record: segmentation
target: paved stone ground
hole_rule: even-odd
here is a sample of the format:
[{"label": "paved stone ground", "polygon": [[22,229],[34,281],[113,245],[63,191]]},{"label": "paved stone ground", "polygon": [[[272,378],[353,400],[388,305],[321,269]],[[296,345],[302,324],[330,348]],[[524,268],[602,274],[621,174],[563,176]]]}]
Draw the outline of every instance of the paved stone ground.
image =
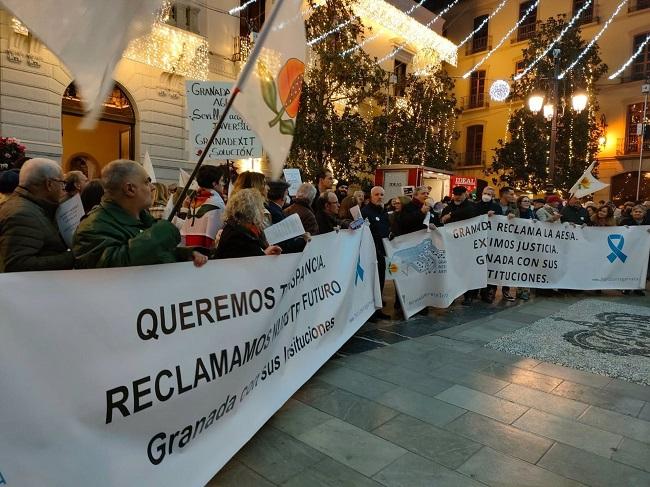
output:
[{"label": "paved stone ground", "polygon": [[[208,486],[307,486],[387,486],[391,487],[444,486],[650,486],[650,387],[485,348],[485,344],[594,294],[581,294],[564,297],[538,297],[526,303],[477,304],[469,309],[454,304],[449,310],[430,310],[428,316],[417,316],[408,321],[368,323],[302,388],[210,482]],[[650,308],[650,297],[622,296],[618,293],[606,293],[596,298]]]}]

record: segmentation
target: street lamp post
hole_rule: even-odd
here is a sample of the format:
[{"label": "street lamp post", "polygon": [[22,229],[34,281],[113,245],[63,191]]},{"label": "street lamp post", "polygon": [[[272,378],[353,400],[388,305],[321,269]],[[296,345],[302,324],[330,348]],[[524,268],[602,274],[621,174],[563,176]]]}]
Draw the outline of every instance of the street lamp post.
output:
[{"label": "street lamp post", "polygon": [[550,143],[548,168],[550,180],[550,185],[553,186],[555,170],[556,148],[557,122],[557,112],[558,114],[557,105],[558,87],[559,61],[560,49],[553,49],[554,63],[554,68],[553,85],[551,98],[553,106],[554,105],[551,129],[551,138]]},{"label": "street lamp post", "polygon": [[[561,101],[558,99],[559,85],[558,77],[559,73],[559,61],[560,49],[553,49],[554,65],[554,73],[552,82],[551,93],[548,103],[544,104],[544,93],[537,91],[533,92],[528,99],[528,108],[535,114],[539,113],[543,108],[543,114],[546,119],[551,121],[551,131],[548,161],[549,191],[553,186],[555,174],[556,156],[557,122],[558,116],[558,107],[561,103],[563,110],[566,103],[564,97]],[[582,92],[574,92],[571,97],[571,104],[574,111],[578,113],[585,109],[588,101],[587,95]]]},{"label": "street lamp post", "polygon": [[386,110],[386,117],[387,121],[386,134],[385,151],[384,164],[388,165],[389,154],[388,141],[390,116],[390,112],[391,86],[394,86],[397,82],[397,77],[394,73],[390,73],[388,77],[388,94]]},{"label": "street lamp post", "polygon": [[648,95],[650,92],[650,83],[646,83],[642,85],[642,93],[646,94],[644,95],[644,105],[641,120],[641,126],[639,148],[639,162],[637,183],[636,198],[637,203],[640,197],[640,187],[642,167],[643,154],[645,138],[645,122],[647,106],[648,99]]}]

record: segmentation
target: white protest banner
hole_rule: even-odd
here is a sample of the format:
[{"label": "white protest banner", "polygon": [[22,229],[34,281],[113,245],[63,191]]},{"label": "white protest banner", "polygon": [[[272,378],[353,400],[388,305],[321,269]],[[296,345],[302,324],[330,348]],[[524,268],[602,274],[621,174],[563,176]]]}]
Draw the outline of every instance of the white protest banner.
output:
[{"label": "white protest banner", "polygon": [[465,221],[449,224],[429,232],[423,230],[397,237],[391,241],[383,239],[386,252],[386,279],[394,279],[402,306],[407,318],[427,306],[447,307],[459,296],[468,290],[485,287],[487,277],[485,262],[486,248],[481,241],[489,228],[486,215]]},{"label": "white protest banner", "polygon": [[[189,140],[192,160],[198,160],[207,143],[210,136],[230,97],[233,83],[225,82],[186,80],[187,116],[190,123]],[[207,160],[220,160],[261,157],[262,153],[262,147],[261,142],[255,133],[236,111],[231,108],[226,119],[209,150]]]},{"label": "white protest banner", "polygon": [[650,237],[647,232],[647,227],[582,227],[569,224],[551,223],[500,216],[494,216],[490,218],[491,229],[486,236],[488,249],[487,259],[488,279],[489,284],[531,288],[594,289],[644,289],[650,248]]},{"label": "white protest banner", "polygon": [[74,234],[81,220],[85,213],[80,195],[78,194],[61,203],[56,210],[55,216],[60,233],[68,248],[71,248]]},{"label": "white protest banner", "polygon": [[305,234],[305,230],[298,214],[294,213],[283,220],[266,228],[264,232],[267,242],[271,245],[291,239]]},{"label": "white protest banner", "polygon": [[[8,486],[204,486],[268,419],[381,305],[374,243],[367,225],[362,230],[334,232],[314,237],[303,253],[213,261],[198,269],[187,263],[128,268],[0,274],[1,339],[0,347],[0,472]],[[38,296],[39,306],[29,305]]]},{"label": "white protest banner", "polygon": [[287,169],[283,169],[283,172],[286,182],[290,184],[289,191],[289,196],[295,196],[299,187],[302,183],[301,177],[300,170],[296,168],[289,168]]}]

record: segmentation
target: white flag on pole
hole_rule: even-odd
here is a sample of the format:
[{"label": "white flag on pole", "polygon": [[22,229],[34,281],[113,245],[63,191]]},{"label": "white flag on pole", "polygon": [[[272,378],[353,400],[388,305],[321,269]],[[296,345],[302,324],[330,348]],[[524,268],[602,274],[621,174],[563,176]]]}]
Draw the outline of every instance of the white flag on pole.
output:
[{"label": "white flag on pole", "polygon": [[241,92],[234,102],[234,107],[261,139],[264,148],[269,155],[274,179],[279,177],[292,143],[301,94],[305,68],[306,40],[304,21],[301,10],[302,0],[278,0],[258,39],[235,87]]},{"label": "white flag on pole", "polygon": [[594,160],[587,169],[570,190],[569,192],[579,198],[586,196],[607,187],[609,185],[601,182],[593,176],[592,171],[595,164]]},{"label": "white flag on pole", "polygon": [[[186,171],[181,168],[180,170],[179,168],[179,180],[178,184],[179,190],[182,190],[190,179],[190,175]],[[191,184],[189,189],[193,190],[197,190],[199,187],[196,181],[197,180],[193,180]]]},{"label": "white flag on pole", "polygon": [[154,170],[150,156],[148,152],[149,151],[146,151],[143,160],[143,167],[151,179],[152,184],[153,183],[157,182]]},{"label": "white flag on pole", "polygon": [[151,27],[154,20],[154,11],[162,5],[160,0],[3,0],[3,4],[41,40],[65,65],[70,71],[86,105],[87,116],[82,126],[92,128],[101,111],[103,103],[113,86],[113,70],[130,40],[147,33]]}]

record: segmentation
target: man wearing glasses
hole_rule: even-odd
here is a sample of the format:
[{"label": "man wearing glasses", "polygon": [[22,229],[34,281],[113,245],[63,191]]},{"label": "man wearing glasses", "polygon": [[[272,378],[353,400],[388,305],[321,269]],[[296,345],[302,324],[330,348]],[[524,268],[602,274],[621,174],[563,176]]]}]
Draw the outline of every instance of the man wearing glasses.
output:
[{"label": "man wearing glasses", "polygon": [[197,267],[206,263],[209,258],[191,249],[177,247],[181,239],[179,231],[173,224],[166,220],[156,221],[148,212],[153,200],[153,185],[144,168],[136,162],[127,160],[117,160],[108,164],[102,171],[102,177],[105,193],[101,203],[92,210],[80,224],[74,237],[73,250],[76,259],[75,268],[101,268],[146,265],[192,260]]},{"label": "man wearing glasses", "polygon": [[55,212],[64,194],[65,182],[58,164],[48,159],[36,158],[28,161],[22,166],[19,176],[19,185],[14,192],[0,207],[0,272],[37,271],[71,269],[74,261],[73,256],[60,236],[55,220]]}]

